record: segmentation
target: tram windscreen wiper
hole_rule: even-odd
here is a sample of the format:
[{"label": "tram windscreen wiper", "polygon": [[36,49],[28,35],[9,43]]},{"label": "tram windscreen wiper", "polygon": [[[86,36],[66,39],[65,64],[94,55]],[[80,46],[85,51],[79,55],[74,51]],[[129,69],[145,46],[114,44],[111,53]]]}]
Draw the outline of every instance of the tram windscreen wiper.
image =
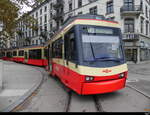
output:
[{"label": "tram windscreen wiper", "polygon": [[104,57],[100,58],[95,58],[103,61],[113,61],[120,62],[122,60],[118,58],[108,57]]}]

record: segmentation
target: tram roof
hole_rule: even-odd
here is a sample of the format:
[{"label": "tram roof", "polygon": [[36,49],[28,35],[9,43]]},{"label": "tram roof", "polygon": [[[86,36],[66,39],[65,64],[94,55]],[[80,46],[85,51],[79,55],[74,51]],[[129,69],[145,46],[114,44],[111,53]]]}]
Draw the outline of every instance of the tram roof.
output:
[{"label": "tram roof", "polygon": [[5,51],[9,51],[20,50],[27,49],[36,48],[40,48],[45,46],[43,45],[32,45],[30,46],[26,46],[17,48],[13,48],[5,49]]},{"label": "tram roof", "polygon": [[80,14],[82,15],[78,15],[76,16],[70,17],[67,19],[66,20],[63,24],[63,26],[53,35],[52,39],[49,40],[45,46],[47,46],[48,43],[49,45],[49,41],[50,41],[57,36],[58,33],[62,31],[70,24],[76,20],[79,20],[77,19],[82,20],[88,20],[103,21],[109,23],[119,24],[118,23],[118,22],[110,20],[111,19],[107,19],[102,15],[98,15],[84,14]]},{"label": "tram roof", "polygon": [[44,45],[32,45],[30,46],[21,47],[18,49],[26,49],[29,48],[27,49],[33,48],[44,47]]},{"label": "tram roof", "polygon": [[73,21],[77,19],[93,19],[106,21],[116,23],[118,22],[114,21],[113,21],[109,19],[107,19],[102,15],[96,15],[86,14],[82,14],[80,15],[74,16],[70,18],[70,17],[67,19],[66,20],[63,25],[64,25],[64,27]]}]

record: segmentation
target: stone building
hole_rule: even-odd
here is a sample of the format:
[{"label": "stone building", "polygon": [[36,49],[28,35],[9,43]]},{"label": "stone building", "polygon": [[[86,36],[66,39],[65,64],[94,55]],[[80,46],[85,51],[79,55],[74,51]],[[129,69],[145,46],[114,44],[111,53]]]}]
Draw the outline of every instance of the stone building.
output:
[{"label": "stone building", "polygon": [[23,39],[24,38],[29,38],[31,41],[30,45],[36,44],[40,44],[51,38],[51,35],[61,27],[65,20],[66,20],[72,16],[78,15],[81,14],[88,14],[103,15],[107,18],[116,21],[118,21],[121,26],[122,33],[124,41],[126,56],[126,57],[128,61],[132,61],[138,63],[141,61],[145,61],[150,60],[150,0],[45,0],[42,4],[38,5],[30,12],[28,14],[32,16],[38,20],[38,31],[36,32],[23,26],[23,22],[22,24],[22,28],[24,35]]}]

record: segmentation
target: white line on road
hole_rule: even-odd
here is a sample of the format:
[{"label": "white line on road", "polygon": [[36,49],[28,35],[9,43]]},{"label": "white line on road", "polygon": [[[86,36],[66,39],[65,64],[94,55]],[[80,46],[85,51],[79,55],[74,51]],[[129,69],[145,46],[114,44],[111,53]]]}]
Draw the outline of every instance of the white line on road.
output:
[{"label": "white line on road", "polygon": [[28,90],[28,89],[19,90],[13,89],[5,89],[7,90],[3,90],[0,94],[0,97],[4,97],[17,96],[21,96],[25,94]]},{"label": "white line on road", "polygon": [[129,79],[128,78],[127,83],[138,82],[140,81],[137,79]]}]

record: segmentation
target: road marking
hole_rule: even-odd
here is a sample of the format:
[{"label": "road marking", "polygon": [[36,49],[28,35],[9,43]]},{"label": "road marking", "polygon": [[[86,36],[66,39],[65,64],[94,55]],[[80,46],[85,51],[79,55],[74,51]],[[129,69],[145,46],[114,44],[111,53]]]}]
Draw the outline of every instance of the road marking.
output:
[{"label": "road marking", "polygon": [[0,97],[4,97],[17,96],[21,96],[25,94],[28,90],[28,89],[19,90],[13,89],[9,89],[5,90],[0,93]]},{"label": "road marking", "polygon": [[127,83],[138,82],[140,81],[137,79],[129,79],[128,78]]}]

